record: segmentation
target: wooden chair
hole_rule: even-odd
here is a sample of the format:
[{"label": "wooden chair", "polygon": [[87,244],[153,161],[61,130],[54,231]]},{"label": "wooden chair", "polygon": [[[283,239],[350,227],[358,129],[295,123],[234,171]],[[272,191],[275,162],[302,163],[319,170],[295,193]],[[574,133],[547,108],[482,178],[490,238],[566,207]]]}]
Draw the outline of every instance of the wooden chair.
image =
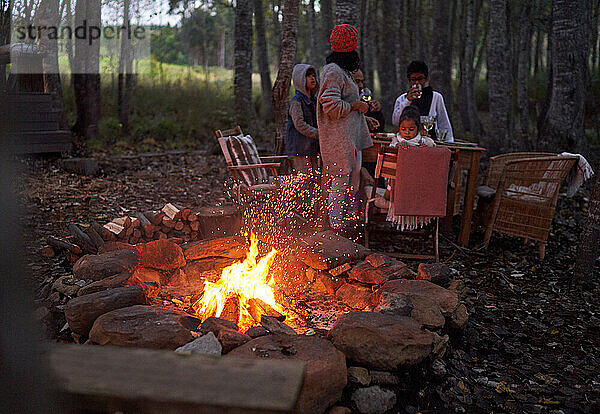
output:
[{"label": "wooden chair", "polygon": [[[490,209],[490,217],[486,227],[484,242],[484,247],[488,246],[493,231],[522,237],[526,240],[531,239],[539,241],[539,256],[542,261],[544,257],[546,244],[554,214],[560,186],[579,158],[572,156],[546,156],[538,153],[531,157],[523,157],[521,152],[511,157],[512,153],[496,159],[486,182],[492,185],[496,184],[496,189]],[[503,165],[502,172],[498,179],[496,173],[498,165]]]},{"label": "wooden chair", "polygon": [[[389,205],[394,199],[394,183],[396,176],[398,147],[382,146],[379,149],[373,187],[366,203],[365,220],[365,247],[369,247],[371,233],[379,223],[386,222]],[[422,259],[434,259],[439,263],[439,217],[434,217],[435,221],[433,225],[433,254],[426,255],[418,254],[394,253],[385,253],[391,256],[415,260]],[[376,184],[381,177],[388,178],[390,185],[390,194],[389,201],[385,202],[382,192],[383,189],[379,189]],[[405,231],[401,233],[410,235],[423,234],[423,231]],[[448,177],[452,177],[454,173],[453,163],[454,159],[452,159]]]},{"label": "wooden chair", "polygon": [[[280,187],[280,182],[278,172],[282,162],[291,158],[286,156],[259,156],[254,142],[250,136],[244,136],[241,128],[239,125],[231,129],[214,131],[226,161],[228,169],[235,182],[235,190],[239,197],[242,193],[249,194],[259,194],[275,192]],[[239,151],[236,154],[236,147]]]}]

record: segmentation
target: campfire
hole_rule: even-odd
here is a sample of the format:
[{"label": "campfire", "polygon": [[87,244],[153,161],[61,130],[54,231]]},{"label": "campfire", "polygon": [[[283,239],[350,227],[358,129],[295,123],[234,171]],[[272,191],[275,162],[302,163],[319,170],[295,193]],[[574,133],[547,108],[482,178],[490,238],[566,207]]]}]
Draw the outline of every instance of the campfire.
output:
[{"label": "campfire", "polygon": [[278,250],[273,249],[265,256],[257,261],[259,252],[258,245],[258,240],[255,234],[251,232],[250,239],[250,248],[245,260],[237,262],[223,269],[220,278],[215,282],[205,281],[203,295],[192,307],[196,316],[203,320],[212,316],[221,317],[237,323],[240,328],[248,328],[259,323],[262,315],[281,317],[283,309],[276,301],[274,291],[274,279],[268,272]]}]

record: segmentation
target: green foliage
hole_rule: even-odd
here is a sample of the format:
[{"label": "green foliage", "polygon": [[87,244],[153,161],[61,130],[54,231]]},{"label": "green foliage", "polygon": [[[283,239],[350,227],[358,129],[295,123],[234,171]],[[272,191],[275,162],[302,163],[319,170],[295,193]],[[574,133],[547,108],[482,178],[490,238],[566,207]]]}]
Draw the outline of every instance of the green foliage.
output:
[{"label": "green foliage", "polygon": [[152,57],[157,61],[175,64],[186,64],[188,60],[187,51],[179,35],[180,30],[176,27],[167,26],[163,26],[152,31],[151,36],[151,45]]}]

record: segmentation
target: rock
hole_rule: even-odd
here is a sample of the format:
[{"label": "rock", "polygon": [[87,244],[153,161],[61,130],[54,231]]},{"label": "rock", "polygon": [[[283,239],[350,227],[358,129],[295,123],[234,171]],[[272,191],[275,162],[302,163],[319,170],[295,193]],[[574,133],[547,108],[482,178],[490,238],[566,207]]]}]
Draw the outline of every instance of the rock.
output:
[{"label": "rock", "polygon": [[226,258],[222,257],[212,257],[193,261],[188,261],[183,270],[190,282],[193,283],[201,282],[205,280],[208,280],[214,283],[220,278],[223,269],[238,261],[239,259]]},{"label": "rock", "polygon": [[98,249],[98,254],[101,254],[115,251],[120,250],[131,249],[140,250],[135,246],[130,244],[117,241],[105,241]]},{"label": "rock", "polygon": [[33,314],[35,321],[42,323],[47,323],[51,318],[51,314],[48,308],[44,306],[39,306],[41,307],[37,307],[34,311]]},{"label": "rock", "polygon": [[316,280],[318,273],[319,275],[319,271],[309,267],[306,271],[306,276],[310,283],[316,282],[314,281]]},{"label": "rock", "polygon": [[65,315],[71,331],[81,335],[87,336],[95,320],[100,316],[111,311],[135,305],[142,305],[147,302],[142,289],[138,287],[119,287],[111,289],[80,296],[69,301],[65,306]]},{"label": "rock", "polygon": [[78,292],[78,296],[81,296],[105,290],[125,286],[126,283],[131,276],[131,272],[124,272],[119,274],[105,278],[101,280],[93,282],[81,288]]},{"label": "rock", "polygon": [[410,316],[421,323],[425,327],[432,330],[438,330],[443,328],[445,324],[445,319],[438,306],[434,300],[419,296],[414,296],[410,299],[413,306]]},{"label": "rock", "polygon": [[374,370],[370,370],[371,384],[375,385],[388,386],[393,386],[400,385],[401,381],[398,375],[391,372]]},{"label": "rock", "polygon": [[430,354],[433,348],[433,334],[421,328],[421,324],[408,317],[382,314],[371,312],[353,312],[340,317],[329,332],[328,337],[338,349],[342,351],[348,359],[368,368],[389,371],[395,371],[402,367],[418,364]]},{"label": "rock", "polygon": [[360,310],[376,304],[378,299],[377,294],[372,291],[371,288],[357,284],[345,283],[336,292],[336,297],[346,305],[354,309]]},{"label": "rock", "polygon": [[352,395],[351,400],[356,404],[358,411],[362,414],[383,414],[395,406],[396,402],[396,395],[393,391],[385,390],[376,385],[370,387],[357,389]]},{"label": "rock", "polygon": [[448,334],[441,336],[435,333],[433,333],[433,344],[432,355],[436,356],[437,357],[442,357],[445,353],[448,347],[449,343],[449,338]]},{"label": "rock", "polygon": [[86,255],[82,257],[74,264],[73,271],[76,278],[80,279],[97,281],[120,273],[131,271],[138,263],[140,251],[133,249],[125,249],[96,255]]},{"label": "rock", "polygon": [[186,265],[186,261],[182,249],[176,244],[165,239],[159,239],[144,244],[142,247],[139,259],[139,265],[143,267],[164,270],[171,270],[180,268]]},{"label": "rock", "polygon": [[445,377],[447,373],[446,364],[440,359],[435,359],[431,364],[431,372],[434,377],[438,379],[441,379]]},{"label": "rock", "polygon": [[[297,405],[297,412],[307,414],[318,414],[322,413],[342,396],[342,391],[347,382],[347,376],[345,359],[343,354],[334,348],[330,342],[316,336],[294,335],[270,335],[257,338],[229,352],[228,357],[263,358],[288,359],[303,361],[306,365],[304,380]],[[291,348],[296,352],[288,352]]]},{"label": "rock", "polygon": [[303,262],[299,260],[293,255],[282,255],[278,254],[275,257],[271,266],[270,274],[273,274],[275,284],[280,291],[286,295],[290,296],[303,293],[310,289],[310,284],[306,274],[307,269],[309,269]]},{"label": "rock", "polygon": [[78,158],[74,158],[62,159],[60,163],[62,167],[65,171],[81,175],[91,176],[95,176],[99,168],[98,161],[92,158]]},{"label": "rock", "polygon": [[221,355],[222,349],[221,343],[220,343],[212,332],[207,333],[207,334],[195,339],[192,341],[176,349],[175,352],[182,353],[202,354],[209,355]]},{"label": "rock", "polygon": [[335,291],[344,283],[342,279],[332,279],[332,277],[327,274],[323,272],[318,272],[315,282],[311,286],[311,291],[316,293],[335,294]]},{"label": "rock", "polygon": [[344,264],[333,269],[329,270],[329,274],[334,277],[337,277],[341,275],[351,269],[353,267],[348,263],[344,263]]},{"label": "rock", "polygon": [[80,284],[76,283],[80,281],[72,276],[63,276],[59,278],[53,283],[52,287],[52,291],[58,292],[66,296],[72,297],[76,296],[78,292],[81,288]]},{"label": "rock", "polygon": [[466,324],[468,320],[468,313],[465,304],[460,304],[452,314],[450,317],[450,327],[454,329],[462,329]]},{"label": "rock", "polygon": [[147,284],[151,284],[159,288],[162,286],[163,282],[167,282],[164,277],[162,273],[157,270],[152,268],[142,267],[137,267],[134,272],[132,276]]},{"label": "rock", "polygon": [[136,305],[126,308],[118,309],[107,313],[97,318],[92,327],[89,337],[91,342],[102,345],[164,349],[169,349],[173,350],[189,342],[194,338],[190,331],[197,329],[200,324],[200,320],[185,313],[151,306]]},{"label": "rock", "polygon": [[363,386],[367,386],[371,383],[371,378],[367,369],[362,367],[351,366],[347,368],[348,378],[348,382],[354,384],[358,384]]},{"label": "rock", "polygon": [[136,286],[142,288],[143,291],[146,298],[155,298],[160,291],[160,286],[155,282],[145,282],[136,277],[132,275],[126,282],[126,286]]},{"label": "rock", "polygon": [[208,317],[202,324],[200,328],[201,335],[207,334],[209,332],[213,332],[217,338],[218,337],[220,330],[233,330],[238,331],[238,325],[228,320],[214,317]]},{"label": "rock", "polygon": [[237,236],[227,237],[200,241],[187,247],[184,253],[187,260],[196,260],[208,257],[225,257],[235,259],[240,259],[245,258],[248,251],[248,247],[244,238]]},{"label": "rock", "polygon": [[267,329],[270,333],[277,334],[297,335],[297,333],[290,327],[284,323],[273,317],[262,314],[260,323],[263,327]]},{"label": "rock", "polygon": [[333,406],[326,411],[326,414],[351,414],[351,410],[349,408],[341,406]]},{"label": "rock", "polygon": [[349,279],[352,279],[363,283],[374,284],[379,284],[387,280],[384,275],[384,268],[382,267],[377,268],[372,266],[371,264],[365,261],[360,262],[351,269],[348,274]]},{"label": "rock", "polygon": [[219,333],[217,339],[221,343],[222,347],[222,353],[225,354],[251,340],[253,339],[249,336],[236,330],[223,329]]},{"label": "rock", "polygon": [[447,265],[440,263],[430,263],[432,264],[419,263],[418,270],[416,280],[427,280],[433,283],[446,288],[451,278],[452,271]]},{"label": "rock", "polygon": [[437,304],[441,312],[445,316],[449,316],[455,311],[459,304],[458,293],[448,290],[425,280],[409,280],[404,279],[400,280],[394,280],[386,282],[383,286],[383,291],[385,291],[402,294],[410,298],[415,306],[414,298],[418,297],[427,298]]},{"label": "rock", "polygon": [[291,247],[297,257],[308,266],[318,270],[322,270],[333,269],[345,263],[363,259],[371,252],[363,246],[343,237],[339,236],[334,232],[330,230],[309,235],[303,238],[297,243]]},{"label": "rock", "polygon": [[369,263],[372,266],[376,268],[387,265],[390,265],[391,262],[389,258],[378,253],[372,253],[365,258],[365,261]]},{"label": "rock", "polygon": [[246,335],[250,336],[252,339],[267,335],[270,334],[268,330],[262,326],[254,326],[250,328],[246,331]]},{"label": "rock", "polygon": [[385,291],[381,293],[377,307],[373,310],[378,313],[402,316],[409,316],[413,308],[412,303],[409,298],[404,295]]}]

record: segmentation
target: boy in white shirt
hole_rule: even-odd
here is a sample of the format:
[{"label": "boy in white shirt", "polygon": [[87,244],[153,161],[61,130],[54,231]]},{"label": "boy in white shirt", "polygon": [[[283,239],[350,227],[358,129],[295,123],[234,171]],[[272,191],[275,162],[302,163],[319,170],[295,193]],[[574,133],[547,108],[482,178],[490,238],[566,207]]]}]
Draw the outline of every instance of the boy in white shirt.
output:
[{"label": "boy in white shirt", "polygon": [[407,68],[407,78],[411,88],[408,92],[403,94],[396,99],[392,117],[392,124],[398,127],[401,114],[406,106],[412,105],[417,107],[421,116],[436,116],[436,126],[431,134],[434,139],[441,135],[440,131],[447,131],[444,140],[447,142],[454,142],[452,127],[449,120],[442,95],[434,91],[428,84],[429,81],[428,68],[424,61],[412,61]]}]

